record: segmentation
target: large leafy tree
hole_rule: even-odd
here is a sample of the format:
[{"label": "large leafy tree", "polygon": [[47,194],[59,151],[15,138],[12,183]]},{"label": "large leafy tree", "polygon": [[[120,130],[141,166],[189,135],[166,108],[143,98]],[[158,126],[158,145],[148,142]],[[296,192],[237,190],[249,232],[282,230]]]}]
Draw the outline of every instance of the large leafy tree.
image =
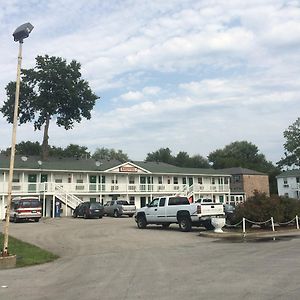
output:
[{"label": "large leafy tree", "polygon": [[146,161],[157,161],[172,164],[176,166],[182,167],[199,168],[209,168],[210,166],[208,160],[200,155],[195,155],[191,157],[190,157],[188,153],[184,151],[180,151],[176,156],[171,155],[171,150],[168,148],[160,148],[160,149],[154,152],[150,153],[147,154]]},{"label": "large leafy tree", "polygon": [[[40,142],[23,141],[17,144],[16,145],[15,150],[17,155],[30,155],[28,156],[36,155],[40,155],[41,151],[41,147],[39,143]],[[9,148],[6,149],[1,151],[1,153],[5,154],[9,154],[11,150],[10,146]]]},{"label": "large leafy tree", "polygon": [[[82,146],[75,144],[70,144],[65,148],[53,146],[49,146],[49,156],[54,157],[67,157],[86,158],[90,158],[91,156],[86,146]],[[16,145],[16,154],[19,155],[27,155],[29,156],[40,155],[41,153],[42,148],[39,142],[23,141],[17,144]],[[6,149],[1,151],[2,154],[9,154],[11,149],[12,148],[8,148]]]},{"label": "large leafy tree", "polygon": [[285,157],[281,159],[278,163],[279,167],[288,166],[295,166],[300,167],[300,118],[298,118],[293,124],[289,126],[287,130],[284,131],[283,135],[286,141],[284,144],[285,153]]},{"label": "large leafy tree", "polygon": [[[81,122],[82,118],[90,119],[92,110],[98,97],[94,94],[89,86],[88,82],[81,78],[80,68],[81,64],[73,60],[68,64],[64,58],[45,55],[36,57],[36,66],[31,69],[23,69],[20,93],[19,118],[19,123],[33,122],[35,130],[41,130],[44,125],[44,132],[42,146],[42,158],[47,159],[49,151],[48,140],[49,138],[48,133],[51,120],[55,120],[56,124],[63,127],[67,130],[73,128],[75,122]],[[7,99],[0,110],[11,124],[13,121],[13,117],[15,93],[15,82],[10,82],[6,87]]]},{"label": "large leafy tree", "polygon": [[265,155],[259,152],[258,146],[246,141],[237,141],[225,146],[224,149],[218,149],[213,152],[209,153],[208,160],[213,164],[213,168],[218,169],[236,167],[248,168],[254,170],[265,173],[269,175],[270,190],[271,194],[277,193],[276,177],[281,171],[273,165],[272,162],[266,160]]},{"label": "large leafy tree", "polygon": [[160,148],[160,149],[154,152],[150,153],[147,154],[146,161],[155,161],[167,163],[171,164],[174,162],[174,158],[171,154],[171,150],[168,148]]},{"label": "large leafy tree", "polygon": [[112,159],[118,160],[122,162],[125,162],[129,160],[129,159],[128,155],[121,150],[118,150],[106,148],[102,147],[103,148],[96,148],[95,152],[93,153],[92,157],[97,160],[114,160]]}]

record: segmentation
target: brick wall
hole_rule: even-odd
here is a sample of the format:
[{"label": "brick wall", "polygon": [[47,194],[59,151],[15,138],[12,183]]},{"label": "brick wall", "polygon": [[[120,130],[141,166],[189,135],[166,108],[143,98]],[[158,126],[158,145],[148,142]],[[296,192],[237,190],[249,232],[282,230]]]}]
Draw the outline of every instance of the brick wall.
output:
[{"label": "brick wall", "polygon": [[269,182],[268,175],[243,175],[244,191],[246,195],[247,198],[253,196],[255,190],[260,191],[258,192],[266,193],[268,197],[270,194],[269,186]]}]

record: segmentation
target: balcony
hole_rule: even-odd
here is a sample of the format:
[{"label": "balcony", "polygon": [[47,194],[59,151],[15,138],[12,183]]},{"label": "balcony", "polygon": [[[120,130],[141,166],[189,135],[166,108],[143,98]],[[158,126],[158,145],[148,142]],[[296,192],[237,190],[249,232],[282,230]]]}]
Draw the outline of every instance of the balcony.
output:
[{"label": "balcony", "polygon": [[[13,193],[18,195],[23,194],[50,194],[55,193],[56,189],[58,186],[66,192],[74,194],[97,194],[102,193],[106,194],[115,193],[123,193],[130,194],[143,193],[150,194],[155,193],[159,194],[168,193],[168,194],[172,193],[176,194],[180,193],[184,194],[189,193],[216,193],[220,192],[229,193],[230,190],[228,185],[195,184],[191,186],[180,184],[133,184],[119,183],[121,184],[103,183],[60,183],[50,182],[38,183],[21,182],[13,184]],[[7,190],[8,184],[3,182],[0,186],[0,193],[7,194]]]}]

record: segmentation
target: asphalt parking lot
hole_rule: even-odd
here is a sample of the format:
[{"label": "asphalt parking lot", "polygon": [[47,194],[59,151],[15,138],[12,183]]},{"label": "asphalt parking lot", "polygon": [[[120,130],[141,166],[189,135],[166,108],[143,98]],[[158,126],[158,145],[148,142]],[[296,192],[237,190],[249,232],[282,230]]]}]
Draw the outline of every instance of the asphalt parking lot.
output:
[{"label": "asphalt parking lot", "polygon": [[133,218],[105,218],[91,220],[67,218],[45,219],[37,223],[28,223],[10,224],[10,234],[25,241],[30,242],[60,255],[59,259],[52,263],[19,269],[0,270],[0,299],[169,299],[300,299],[299,275],[300,271],[300,238],[294,237],[287,240],[252,243],[233,243],[200,236],[198,228],[188,233],[180,232],[175,224],[166,230],[154,225],[144,230],[137,229]]}]

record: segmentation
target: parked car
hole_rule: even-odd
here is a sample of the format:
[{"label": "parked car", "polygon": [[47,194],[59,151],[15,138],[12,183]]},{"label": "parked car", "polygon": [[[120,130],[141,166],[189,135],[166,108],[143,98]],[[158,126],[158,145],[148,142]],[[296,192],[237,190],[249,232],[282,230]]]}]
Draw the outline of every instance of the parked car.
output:
[{"label": "parked car", "polygon": [[227,223],[231,224],[232,222],[235,210],[235,207],[229,204],[223,204],[224,208],[225,215]]},{"label": "parked car", "polygon": [[127,216],[131,217],[135,214],[136,210],[136,209],[135,205],[132,205],[127,202],[129,201],[123,200],[111,200],[113,201],[108,201],[104,206],[104,212],[105,214],[110,216],[119,217],[123,215],[127,215]]},{"label": "parked car", "polygon": [[21,220],[33,220],[38,223],[40,219],[42,214],[42,207],[40,202],[38,198],[36,197],[16,197],[12,199],[10,213],[10,221],[12,221],[16,223],[20,221]]},{"label": "parked car", "polygon": [[102,204],[97,202],[83,202],[77,206],[73,212],[73,218],[82,217],[86,219],[89,218],[102,218],[104,214],[104,209]]}]

